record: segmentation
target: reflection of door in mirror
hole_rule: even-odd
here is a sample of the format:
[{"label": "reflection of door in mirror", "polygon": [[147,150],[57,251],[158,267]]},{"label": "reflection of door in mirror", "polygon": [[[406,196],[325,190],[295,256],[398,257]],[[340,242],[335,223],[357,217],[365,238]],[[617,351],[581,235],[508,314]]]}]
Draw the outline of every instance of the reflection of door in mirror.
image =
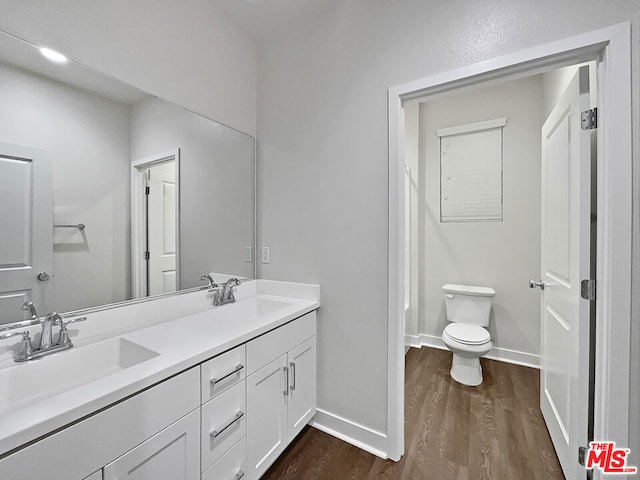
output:
[{"label": "reflection of door in mirror", "polygon": [[180,185],[178,174],[180,170],[180,148],[168,152],[133,161],[131,178],[132,194],[131,214],[132,238],[132,281],[134,298],[173,292],[180,289],[179,272],[179,227],[180,223],[179,204]]},{"label": "reflection of door in mirror", "polygon": [[147,264],[147,295],[153,295],[177,291],[176,260],[176,192],[175,161],[150,166],[146,171],[147,190],[146,188],[147,252],[146,258]]},{"label": "reflection of door in mirror", "polygon": [[53,197],[51,175],[51,164],[48,152],[31,147],[0,142],[0,177],[2,184],[0,191],[0,324],[11,322],[28,317],[28,312],[21,311],[22,304],[30,299],[42,312],[49,312],[53,304],[53,259],[52,238],[53,234],[52,207]]}]

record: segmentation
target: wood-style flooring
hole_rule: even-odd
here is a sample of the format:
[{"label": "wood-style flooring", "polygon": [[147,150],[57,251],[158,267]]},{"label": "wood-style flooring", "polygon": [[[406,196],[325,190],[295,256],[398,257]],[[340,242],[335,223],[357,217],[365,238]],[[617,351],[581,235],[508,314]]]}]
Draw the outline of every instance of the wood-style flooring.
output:
[{"label": "wood-style flooring", "polygon": [[405,454],[399,462],[381,459],[311,427],[307,427],[267,472],[261,480],[372,480],[376,479],[429,480],[565,480],[539,408],[539,370],[490,360],[482,359],[484,381],[480,387],[465,387],[452,380],[449,374],[452,353],[448,351],[428,348],[412,349],[406,354],[405,407]]}]

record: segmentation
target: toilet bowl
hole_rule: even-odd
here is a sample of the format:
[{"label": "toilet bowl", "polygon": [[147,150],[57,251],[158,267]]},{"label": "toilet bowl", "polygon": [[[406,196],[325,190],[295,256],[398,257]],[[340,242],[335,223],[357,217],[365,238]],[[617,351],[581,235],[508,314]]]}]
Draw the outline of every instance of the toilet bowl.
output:
[{"label": "toilet bowl", "polygon": [[450,372],[452,378],[459,383],[470,386],[476,386],[481,384],[483,379],[479,357],[487,354],[493,346],[490,335],[485,327],[488,327],[492,302],[495,292],[492,288],[462,285],[447,284],[442,287],[445,294],[445,299],[447,314],[447,319],[450,323],[446,326],[442,334],[442,339],[447,348],[453,352],[452,364]]},{"label": "toilet bowl", "polygon": [[[447,348],[453,352],[452,366],[450,372],[453,379],[462,384],[470,386],[476,386],[481,384],[483,379],[482,374],[482,370],[479,359],[482,356],[487,354],[492,349],[492,343],[488,331],[481,327],[477,326],[458,323],[451,323],[445,329],[442,335],[442,339]],[[460,327],[462,326],[477,329],[482,331],[486,334],[483,341],[472,340],[480,337],[479,331],[471,332],[469,336],[465,336],[468,332],[461,334],[452,334],[449,327]]]}]

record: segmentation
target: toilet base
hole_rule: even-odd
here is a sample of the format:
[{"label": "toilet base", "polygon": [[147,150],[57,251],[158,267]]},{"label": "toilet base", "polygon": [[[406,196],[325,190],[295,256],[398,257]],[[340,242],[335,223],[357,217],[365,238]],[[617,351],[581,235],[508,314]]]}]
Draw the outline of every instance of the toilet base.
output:
[{"label": "toilet base", "polygon": [[481,384],[483,380],[482,374],[482,370],[479,357],[470,358],[459,355],[454,352],[450,374],[453,379],[459,383],[469,386],[477,386]]}]

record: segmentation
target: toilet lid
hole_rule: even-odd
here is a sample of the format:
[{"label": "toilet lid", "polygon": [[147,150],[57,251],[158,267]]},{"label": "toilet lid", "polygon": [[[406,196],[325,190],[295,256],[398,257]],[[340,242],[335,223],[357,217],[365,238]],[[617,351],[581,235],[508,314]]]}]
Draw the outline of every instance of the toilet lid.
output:
[{"label": "toilet lid", "polygon": [[450,323],[445,329],[445,333],[454,340],[464,344],[475,345],[487,343],[490,339],[490,334],[485,328],[475,325],[460,323]]}]

